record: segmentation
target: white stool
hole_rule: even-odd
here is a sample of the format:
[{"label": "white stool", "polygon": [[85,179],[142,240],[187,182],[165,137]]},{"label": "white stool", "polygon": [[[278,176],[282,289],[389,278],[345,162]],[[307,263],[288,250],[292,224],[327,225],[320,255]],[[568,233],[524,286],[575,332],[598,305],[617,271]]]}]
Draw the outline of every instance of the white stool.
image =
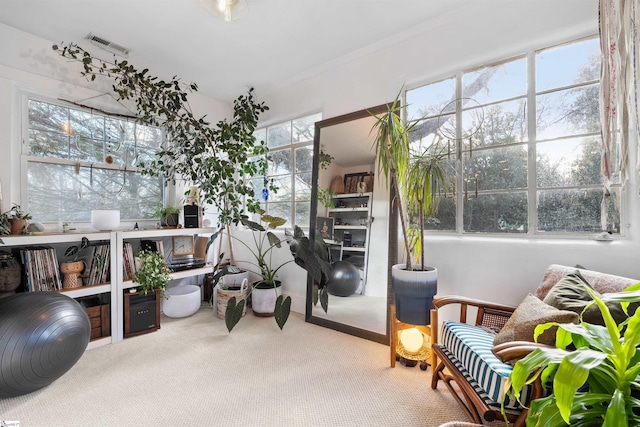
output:
[{"label": "white stool", "polygon": [[175,318],[191,316],[198,311],[201,305],[201,296],[200,287],[196,285],[182,285],[173,287],[167,289],[165,293],[169,298],[162,300],[162,310],[166,316]]}]

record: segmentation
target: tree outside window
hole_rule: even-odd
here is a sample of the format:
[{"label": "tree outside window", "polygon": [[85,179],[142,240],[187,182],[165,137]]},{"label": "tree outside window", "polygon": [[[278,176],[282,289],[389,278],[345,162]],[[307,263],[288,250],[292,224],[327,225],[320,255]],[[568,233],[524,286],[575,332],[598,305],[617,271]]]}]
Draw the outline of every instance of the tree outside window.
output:
[{"label": "tree outside window", "polygon": [[[414,143],[440,141],[440,148],[447,151],[450,167],[451,191],[443,197],[437,217],[427,220],[427,229],[456,231],[467,233],[592,233],[601,231],[620,232],[620,192],[618,175],[614,175],[610,186],[605,188],[601,165],[601,144],[598,100],[599,80],[599,42],[596,37],[534,52],[496,64],[461,72],[452,78],[406,91],[408,120],[421,120],[412,137]],[[535,75],[527,76],[527,69],[535,69]]]},{"label": "tree outside window", "polygon": [[43,222],[89,222],[91,209],[120,209],[122,219],[129,220],[152,219],[163,198],[163,184],[161,179],[140,175],[137,171],[138,163],[153,158],[162,145],[163,134],[160,129],[136,124],[135,120],[116,117],[40,99],[30,98],[27,102],[27,122],[28,142],[23,153],[27,166],[27,187],[28,209],[34,219]]}]

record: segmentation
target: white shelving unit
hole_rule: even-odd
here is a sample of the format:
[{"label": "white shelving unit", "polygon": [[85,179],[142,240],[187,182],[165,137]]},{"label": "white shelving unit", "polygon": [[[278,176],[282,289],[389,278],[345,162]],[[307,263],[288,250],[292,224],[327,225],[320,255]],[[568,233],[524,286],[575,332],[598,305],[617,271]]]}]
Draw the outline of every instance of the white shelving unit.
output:
[{"label": "white shelving unit", "polygon": [[[130,280],[125,281],[122,261],[124,258],[123,245],[125,241],[140,243],[138,242],[142,240],[152,240],[160,238],[169,238],[174,236],[187,235],[210,235],[216,231],[215,228],[180,228],[178,229],[158,229],[140,230],[120,231],[116,233],[116,247],[118,254],[117,256],[120,261],[116,274],[117,276],[115,294],[112,294],[112,299],[117,299],[120,310],[119,315],[112,319],[112,334],[114,342],[118,342],[124,340],[124,290],[136,287],[136,283]],[[206,274],[212,272],[213,265],[206,265],[205,267],[180,271],[171,274],[173,280],[177,280]],[[166,249],[171,248],[167,244]]]},{"label": "white shelving unit", "polygon": [[[366,275],[368,259],[368,250],[370,238],[370,231],[372,200],[372,192],[360,193],[339,194],[333,197],[333,202],[336,207],[327,209],[328,215],[334,219],[334,238],[337,244],[332,246],[338,253],[338,259],[343,260],[350,254],[362,254],[364,258],[363,277],[363,284],[366,285]],[[351,235],[351,244],[345,247],[344,240],[346,232]]]},{"label": "white shelving unit", "polygon": [[[108,241],[111,247],[114,247],[116,239],[116,233],[112,232],[66,232],[64,233],[57,233],[19,236],[1,236],[4,244],[0,246],[0,250],[4,250],[11,251],[11,249],[46,245],[55,247],[58,255],[58,262],[64,261],[62,255],[68,246],[80,243],[83,237],[87,237],[92,243]],[[117,261],[115,251],[110,250],[110,270],[111,282],[93,286],[84,286],[72,289],[65,289],[57,291],[72,298],[78,298],[109,293],[111,296],[110,311],[112,321],[116,318],[119,312],[118,307],[113,298],[113,292],[115,284],[113,279]],[[112,333],[110,337],[104,337],[90,342],[88,348],[89,349],[109,344],[113,342],[113,321],[112,323]]]},{"label": "white shelving unit", "polygon": [[[123,340],[123,290],[137,286],[133,281],[123,281],[123,261],[124,257],[123,242],[131,240],[153,239],[170,237],[180,235],[210,235],[215,232],[215,228],[181,228],[179,229],[162,229],[127,231],[97,232],[72,232],[17,236],[2,236],[5,245],[0,245],[0,250],[10,251],[16,248],[46,245],[54,246],[59,255],[58,262],[63,261],[61,255],[68,246],[81,242],[83,237],[87,237],[91,242],[108,241],[111,247],[110,256],[110,272],[111,282],[93,286],[84,286],[72,289],[65,289],[58,291],[72,298],[77,298],[108,293],[110,294],[111,336],[98,339],[90,342],[87,349],[118,342]],[[171,274],[174,280],[201,275],[212,272],[212,266],[208,265],[201,268],[180,271]]]}]

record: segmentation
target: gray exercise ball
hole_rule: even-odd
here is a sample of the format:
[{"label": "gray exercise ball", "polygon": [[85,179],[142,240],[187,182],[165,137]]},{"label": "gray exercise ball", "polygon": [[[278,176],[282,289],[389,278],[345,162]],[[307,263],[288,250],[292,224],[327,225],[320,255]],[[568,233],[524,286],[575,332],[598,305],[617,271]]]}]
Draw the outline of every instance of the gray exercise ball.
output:
[{"label": "gray exercise ball", "polygon": [[73,299],[62,294],[54,292],[23,292],[0,300],[0,398],[13,397],[32,392],[48,385],[68,371],[79,359],[85,351],[90,339],[91,325],[85,310]]},{"label": "gray exercise ball", "polygon": [[328,292],[332,295],[343,297],[350,296],[357,290],[360,283],[360,273],[357,267],[346,261],[338,261],[332,264],[332,268],[328,284]]}]

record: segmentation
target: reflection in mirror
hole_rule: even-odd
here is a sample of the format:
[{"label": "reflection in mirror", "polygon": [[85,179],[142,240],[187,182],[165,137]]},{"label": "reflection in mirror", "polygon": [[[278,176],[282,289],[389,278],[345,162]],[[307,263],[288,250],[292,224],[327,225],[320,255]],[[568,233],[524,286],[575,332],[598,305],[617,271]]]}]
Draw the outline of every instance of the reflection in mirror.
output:
[{"label": "reflection in mirror", "polygon": [[324,312],[319,303],[314,305],[312,299],[312,286],[309,280],[307,295],[307,321],[383,343],[388,343],[388,309],[389,287],[388,273],[389,197],[383,181],[376,179],[375,149],[370,131],[375,121],[371,114],[386,112],[386,105],[376,107],[316,122],[310,233],[310,237],[323,238],[330,253],[333,269],[329,287],[328,313]]}]

